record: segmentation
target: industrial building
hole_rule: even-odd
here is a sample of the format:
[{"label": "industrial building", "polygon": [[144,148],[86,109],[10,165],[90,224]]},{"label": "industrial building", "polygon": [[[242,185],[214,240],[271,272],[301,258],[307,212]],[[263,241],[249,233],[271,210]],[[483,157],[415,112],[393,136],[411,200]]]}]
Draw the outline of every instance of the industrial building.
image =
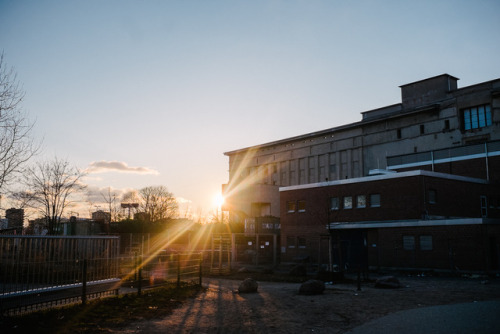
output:
[{"label": "industrial building", "polygon": [[281,230],[281,262],[305,257],[321,266],[343,268],[349,265],[454,270],[498,270],[500,254],[499,214],[500,202],[500,78],[458,89],[458,78],[444,74],[401,86],[401,103],[363,112],[361,121],[324,130],[224,153],[229,157],[229,182],[223,186],[226,203],[224,207],[233,222],[243,222],[266,216],[279,217]]}]

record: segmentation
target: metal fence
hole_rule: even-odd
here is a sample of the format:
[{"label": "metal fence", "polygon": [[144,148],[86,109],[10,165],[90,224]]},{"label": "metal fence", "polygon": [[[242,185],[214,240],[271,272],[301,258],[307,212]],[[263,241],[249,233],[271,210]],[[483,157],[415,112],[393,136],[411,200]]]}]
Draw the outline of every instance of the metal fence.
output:
[{"label": "metal fence", "polygon": [[164,284],[187,282],[195,282],[201,285],[202,263],[202,253],[180,254],[157,254],[153,256],[142,255],[119,257],[119,237],[51,237],[29,236],[0,236],[0,310],[3,315],[15,314],[70,302],[84,302],[88,299],[117,293],[122,286],[133,287],[140,294],[143,287]]}]

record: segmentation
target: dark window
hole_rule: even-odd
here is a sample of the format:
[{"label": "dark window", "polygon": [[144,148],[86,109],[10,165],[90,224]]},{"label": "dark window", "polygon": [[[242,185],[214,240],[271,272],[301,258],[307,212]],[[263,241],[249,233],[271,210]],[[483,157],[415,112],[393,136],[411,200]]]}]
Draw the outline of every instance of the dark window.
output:
[{"label": "dark window", "polygon": [[430,189],[428,193],[428,202],[431,204],[435,204],[437,201],[437,194],[436,190],[432,189]]},{"label": "dark window", "polygon": [[295,201],[289,201],[291,202],[287,202],[287,211],[288,213],[292,213],[296,211],[296,205]]},{"label": "dark window", "polygon": [[397,139],[401,139],[402,137],[401,129],[397,129]]},{"label": "dark window", "polygon": [[469,130],[481,128],[493,125],[492,124],[491,109],[489,104],[470,108],[463,110],[463,122],[464,130]]},{"label": "dark window", "polygon": [[483,217],[487,217],[488,212],[487,211],[487,198],[486,196],[482,196],[480,197],[481,205],[481,216]]},{"label": "dark window", "polygon": [[371,194],[370,197],[370,206],[373,207],[380,207],[381,205],[381,201],[380,194]]},{"label": "dark window", "polygon": [[306,201],[302,200],[301,200],[299,201],[298,202],[298,212],[305,212],[306,210]]},{"label": "dark window", "polygon": [[297,238],[298,248],[306,248],[306,239],[303,237],[299,237]]},{"label": "dark window", "polygon": [[413,236],[403,236],[403,249],[406,250],[414,250],[415,248],[415,237]]},{"label": "dark window", "polygon": [[291,236],[287,236],[287,244],[288,248],[295,248],[296,246],[296,241],[295,237]]},{"label": "dark window", "polygon": [[444,130],[449,130],[450,128],[450,122],[449,120],[445,120]]},{"label": "dark window", "polygon": [[331,198],[330,199],[330,210],[338,210],[339,208],[339,198],[337,197],[333,197]]},{"label": "dark window", "polygon": [[424,125],[420,125],[420,134],[424,134],[425,132],[425,126]]},{"label": "dark window", "polygon": [[432,236],[428,235],[423,235],[419,237],[420,243],[420,250],[426,251],[427,250],[431,250],[433,249]]}]

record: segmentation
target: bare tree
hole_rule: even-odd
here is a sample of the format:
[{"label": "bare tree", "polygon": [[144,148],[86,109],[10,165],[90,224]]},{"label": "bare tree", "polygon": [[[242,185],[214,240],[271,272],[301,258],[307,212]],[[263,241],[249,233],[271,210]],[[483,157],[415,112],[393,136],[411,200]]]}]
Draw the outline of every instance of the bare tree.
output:
[{"label": "bare tree", "polygon": [[143,188],[139,192],[141,199],[141,204],[140,202],[141,210],[149,215],[149,219],[153,222],[174,217],[177,213],[178,209],[178,205],[177,201],[171,192],[164,186],[152,186]]},{"label": "bare tree", "polygon": [[113,222],[117,220],[118,216],[117,202],[117,198],[116,193],[112,193],[110,187],[108,187],[107,193],[101,192],[101,195],[103,200],[107,205],[109,210],[110,216],[110,221]]},{"label": "bare tree", "polygon": [[13,180],[17,173],[21,172],[24,164],[38,151],[39,147],[31,137],[31,133],[34,123],[30,122],[20,106],[25,94],[17,80],[17,76],[13,68],[7,68],[4,62],[3,52],[0,56],[0,191]]},{"label": "bare tree", "polygon": [[25,192],[30,198],[31,206],[37,209],[47,219],[49,234],[55,234],[65,209],[72,203],[70,196],[84,190],[87,187],[80,181],[85,174],[77,168],[70,166],[68,161],[55,158],[53,161],[44,162],[40,162],[29,168],[27,168],[24,174],[24,181],[28,190]]}]

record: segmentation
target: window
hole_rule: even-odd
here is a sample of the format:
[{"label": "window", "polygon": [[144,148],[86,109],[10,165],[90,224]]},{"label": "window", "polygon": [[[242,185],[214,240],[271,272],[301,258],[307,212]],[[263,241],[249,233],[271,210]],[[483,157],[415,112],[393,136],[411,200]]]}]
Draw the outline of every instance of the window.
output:
[{"label": "window", "polygon": [[422,125],[420,125],[420,133],[421,135],[425,133],[425,127],[422,123]]},{"label": "window", "polygon": [[291,202],[287,202],[287,212],[290,213],[294,213],[296,210],[296,205],[295,201],[289,201]]},{"label": "window", "polygon": [[401,129],[397,129],[397,139],[401,139],[402,137],[402,133]]},{"label": "window", "polygon": [[306,239],[303,237],[299,237],[297,238],[298,248],[302,248],[302,249],[306,248]]},{"label": "window", "polygon": [[344,196],[343,207],[345,209],[351,209],[352,207],[352,196],[346,196],[345,198]]},{"label": "window", "polygon": [[330,199],[330,210],[338,210],[339,208],[339,198],[337,197],[333,197],[331,198]]},{"label": "window", "polygon": [[466,109],[463,110],[463,122],[464,130],[469,130],[481,128],[486,127],[492,125],[491,108],[489,104],[483,105]]},{"label": "window", "polygon": [[406,250],[414,250],[415,248],[415,240],[414,236],[403,236],[403,249]]},{"label": "window", "polygon": [[480,196],[481,208],[481,216],[483,217],[487,217],[487,197],[485,196]]},{"label": "window", "polygon": [[435,204],[437,200],[437,195],[436,190],[432,189],[430,189],[428,193],[428,202],[431,204]]},{"label": "window", "polygon": [[449,120],[445,120],[444,129],[445,130],[449,130],[450,128],[450,122]]},{"label": "window", "polygon": [[301,200],[299,201],[298,202],[298,212],[305,212],[306,210],[306,201],[302,200]]},{"label": "window", "polygon": [[370,197],[370,206],[373,207],[380,207],[381,205],[381,201],[380,194],[371,194]]},{"label": "window", "polygon": [[287,244],[288,248],[295,248],[296,246],[295,241],[296,241],[295,237],[289,236],[287,236]]},{"label": "window", "polygon": [[420,243],[420,250],[426,251],[428,250],[432,250],[433,248],[432,240],[432,236],[428,235],[423,235],[419,237]]},{"label": "window", "polygon": [[357,208],[365,208],[366,206],[366,196],[364,195],[358,195],[356,198],[356,204]]}]

